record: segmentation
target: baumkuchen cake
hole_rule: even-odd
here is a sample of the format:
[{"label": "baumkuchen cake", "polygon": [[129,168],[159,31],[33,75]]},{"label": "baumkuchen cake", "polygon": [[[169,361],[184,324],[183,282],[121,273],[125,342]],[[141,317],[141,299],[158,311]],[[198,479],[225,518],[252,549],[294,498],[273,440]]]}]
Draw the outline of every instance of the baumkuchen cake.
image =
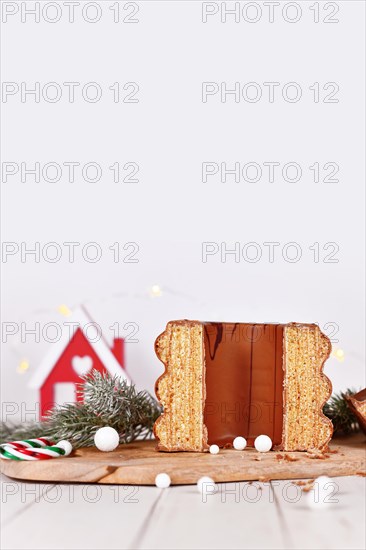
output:
[{"label": "baumkuchen cake", "polygon": [[163,412],[156,422],[154,428],[155,436],[158,440],[158,451],[206,451],[211,443],[222,447],[231,446],[234,438],[238,436],[245,437],[251,446],[258,435],[268,435],[272,440],[274,448],[289,451],[317,449],[325,449],[332,435],[332,422],[322,414],[322,407],[331,394],[331,383],[323,373],[323,366],[331,351],[330,341],[315,324],[258,324],[205,322],[182,320],[168,322],[166,329],[156,340],[155,349],[158,357],[165,364],[165,371],[156,384],[156,394],[163,407]]}]

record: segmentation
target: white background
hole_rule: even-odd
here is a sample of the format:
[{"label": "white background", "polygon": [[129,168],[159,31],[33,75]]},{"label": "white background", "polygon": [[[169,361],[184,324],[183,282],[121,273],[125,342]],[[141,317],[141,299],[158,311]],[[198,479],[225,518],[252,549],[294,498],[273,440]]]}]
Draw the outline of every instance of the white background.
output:
[{"label": "white background", "polygon": [[[319,2],[320,23],[314,23],[313,2],[300,1],[301,17],[295,24],[283,20],[283,1],[276,9],[274,22],[270,24],[268,7],[257,1],[263,15],[255,24],[229,16],[225,24],[218,13],[202,23],[202,2],[138,2],[137,23],[113,23],[112,1],[98,2],[102,18],[92,25],[81,16],[82,1],[71,24],[65,2],[57,2],[63,16],[54,24],[28,16],[21,22],[21,4],[34,8],[34,2],[18,3],[19,11],[2,24],[2,80],[33,88],[35,83],[59,82],[64,94],[55,104],[29,95],[23,103],[20,93],[2,99],[3,131],[2,161],[27,164],[57,162],[99,163],[104,173],[99,182],[85,182],[79,172],[72,184],[65,169],[59,182],[36,181],[29,175],[23,183],[19,173],[2,182],[2,240],[30,247],[56,241],[64,252],[56,264],[30,255],[23,262],[20,253],[2,259],[3,399],[31,407],[39,396],[27,383],[51,345],[44,337],[22,336],[20,322],[25,330],[54,321],[61,323],[66,319],[57,312],[58,305],[85,305],[110,342],[113,334],[109,327],[115,323],[137,322],[139,343],[127,343],[127,369],[138,386],[153,391],[154,381],[163,370],[153,351],[153,342],[168,320],[181,318],[250,322],[318,322],[323,329],[327,322],[338,325],[333,349],[344,349],[344,362],[332,357],[324,369],[338,391],[349,386],[364,387],[364,124],[364,2],[358,1],[337,2],[339,23],[324,23],[326,2]],[[257,163],[264,169],[261,181],[235,183],[232,176],[223,184],[217,175],[202,183],[202,162]],[[222,103],[219,93],[202,102],[202,82],[227,83],[227,87],[255,81],[264,93],[258,102],[234,101],[232,94]],[[229,255],[224,263],[218,253],[202,263],[202,242],[227,243],[228,248],[254,241],[260,245],[263,257],[255,264]],[[262,162],[299,163],[303,177],[296,183],[284,181],[279,170],[274,183],[270,183]],[[135,81],[139,86],[138,103],[114,103],[110,85]],[[138,183],[114,183],[110,165],[135,161],[139,166]],[[114,263],[110,244],[133,242],[139,244],[138,263]],[[338,183],[314,182],[311,164],[338,163]],[[84,100],[79,90],[88,82],[98,82],[104,94],[96,104]],[[96,263],[86,262],[79,249],[93,240],[102,247],[102,259]],[[297,82],[303,92],[300,101],[292,103],[283,99],[281,90],[287,82]],[[284,260],[280,252],[288,242],[297,242],[303,254],[297,264]],[[338,263],[325,263],[323,245],[332,241],[339,246]],[[337,103],[324,103],[324,83],[338,83]],[[64,242],[81,242],[74,264],[69,262]],[[69,103],[64,82],[79,82],[74,103]],[[265,82],[279,82],[273,103],[269,103]],[[279,242],[273,263],[268,261],[268,251],[263,242]],[[12,322],[20,329],[10,338],[3,333]],[[163,295],[154,298],[149,293],[152,285],[159,284]],[[313,83],[320,82],[320,102],[314,102]],[[320,262],[314,262],[313,243],[320,243]],[[23,358],[29,362],[29,369],[21,374],[18,367]],[[132,10],[121,1],[121,19]]]}]

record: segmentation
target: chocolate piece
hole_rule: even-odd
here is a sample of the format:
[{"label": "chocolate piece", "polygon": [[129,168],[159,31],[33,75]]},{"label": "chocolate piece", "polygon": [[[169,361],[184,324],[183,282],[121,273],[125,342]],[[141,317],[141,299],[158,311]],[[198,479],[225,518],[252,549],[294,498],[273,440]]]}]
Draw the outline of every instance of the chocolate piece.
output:
[{"label": "chocolate piece", "polygon": [[357,418],[359,425],[362,430],[366,435],[366,388],[355,394],[350,396],[346,396],[346,398],[348,405]]},{"label": "chocolate piece", "polygon": [[206,323],[185,320],[168,322],[166,330],[156,341],[156,353],[165,365],[165,372],[156,383],[156,393],[164,408],[164,412],[154,425],[154,432],[159,441],[157,449],[167,451],[205,451],[211,443],[226,447],[238,435],[246,437],[249,447],[253,445],[255,437],[264,434],[272,438],[275,448],[291,451],[298,450],[323,449],[332,436],[332,424],[322,413],[323,405],[331,393],[331,384],[322,371],[324,363],[330,352],[330,342],[317,325],[289,324]]}]

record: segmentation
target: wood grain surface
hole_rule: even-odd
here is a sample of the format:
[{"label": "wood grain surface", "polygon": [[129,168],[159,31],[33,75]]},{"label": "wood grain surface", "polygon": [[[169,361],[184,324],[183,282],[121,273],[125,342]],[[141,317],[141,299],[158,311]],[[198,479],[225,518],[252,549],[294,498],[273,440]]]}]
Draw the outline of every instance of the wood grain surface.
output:
[{"label": "wood grain surface", "polygon": [[316,458],[308,453],[300,452],[285,453],[281,452],[257,453],[256,449],[247,449],[240,451],[229,449],[221,450],[217,456],[206,453],[162,453],[155,450],[155,441],[142,441],[120,446],[114,452],[104,453],[94,448],[84,448],[77,450],[68,457],[36,462],[1,460],[1,472],[10,477],[21,480],[72,483],[76,482],[109,484],[154,485],[155,476],[163,471],[169,474],[173,485],[188,484],[195,484],[201,476],[208,475],[217,482],[260,480],[259,481],[314,478],[321,475],[335,476],[366,475],[366,440],[364,435],[358,434],[357,436],[332,440],[329,453],[323,458]]}]

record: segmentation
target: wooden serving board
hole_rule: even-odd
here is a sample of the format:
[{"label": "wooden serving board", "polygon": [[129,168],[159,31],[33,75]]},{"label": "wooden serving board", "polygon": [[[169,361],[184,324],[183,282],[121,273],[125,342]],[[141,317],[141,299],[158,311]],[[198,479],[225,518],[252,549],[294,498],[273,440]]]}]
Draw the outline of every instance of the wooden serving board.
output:
[{"label": "wooden serving board", "polygon": [[[77,450],[68,457],[43,461],[23,461],[1,460],[1,471],[7,476],[21,480],[50,482],[154,485],[155,476],[162,472],[168,473],[173,485],[184,484],[195,484],[201,476],[206,475],[218,482],[226,482],[252,480],[267,481],[273,479],[309,479],[324,475],[331,476],[366,475],[366,458],[365,435],[358,434],[357,436],[333,440],[326,458],[312,458],[308,453],[300,452],[285,453],[281,452],[257,453],[256,449],[246,449],[242,452],[231,449],[222,449],[218,455],[212,455],[208,453],[164,453],[155,451],[155,441],[142,441],[120,446],[115,451],[107,453],[101,452],[94,448],[84,448]],[[287,459],[277,457],[286,455]]]}]

